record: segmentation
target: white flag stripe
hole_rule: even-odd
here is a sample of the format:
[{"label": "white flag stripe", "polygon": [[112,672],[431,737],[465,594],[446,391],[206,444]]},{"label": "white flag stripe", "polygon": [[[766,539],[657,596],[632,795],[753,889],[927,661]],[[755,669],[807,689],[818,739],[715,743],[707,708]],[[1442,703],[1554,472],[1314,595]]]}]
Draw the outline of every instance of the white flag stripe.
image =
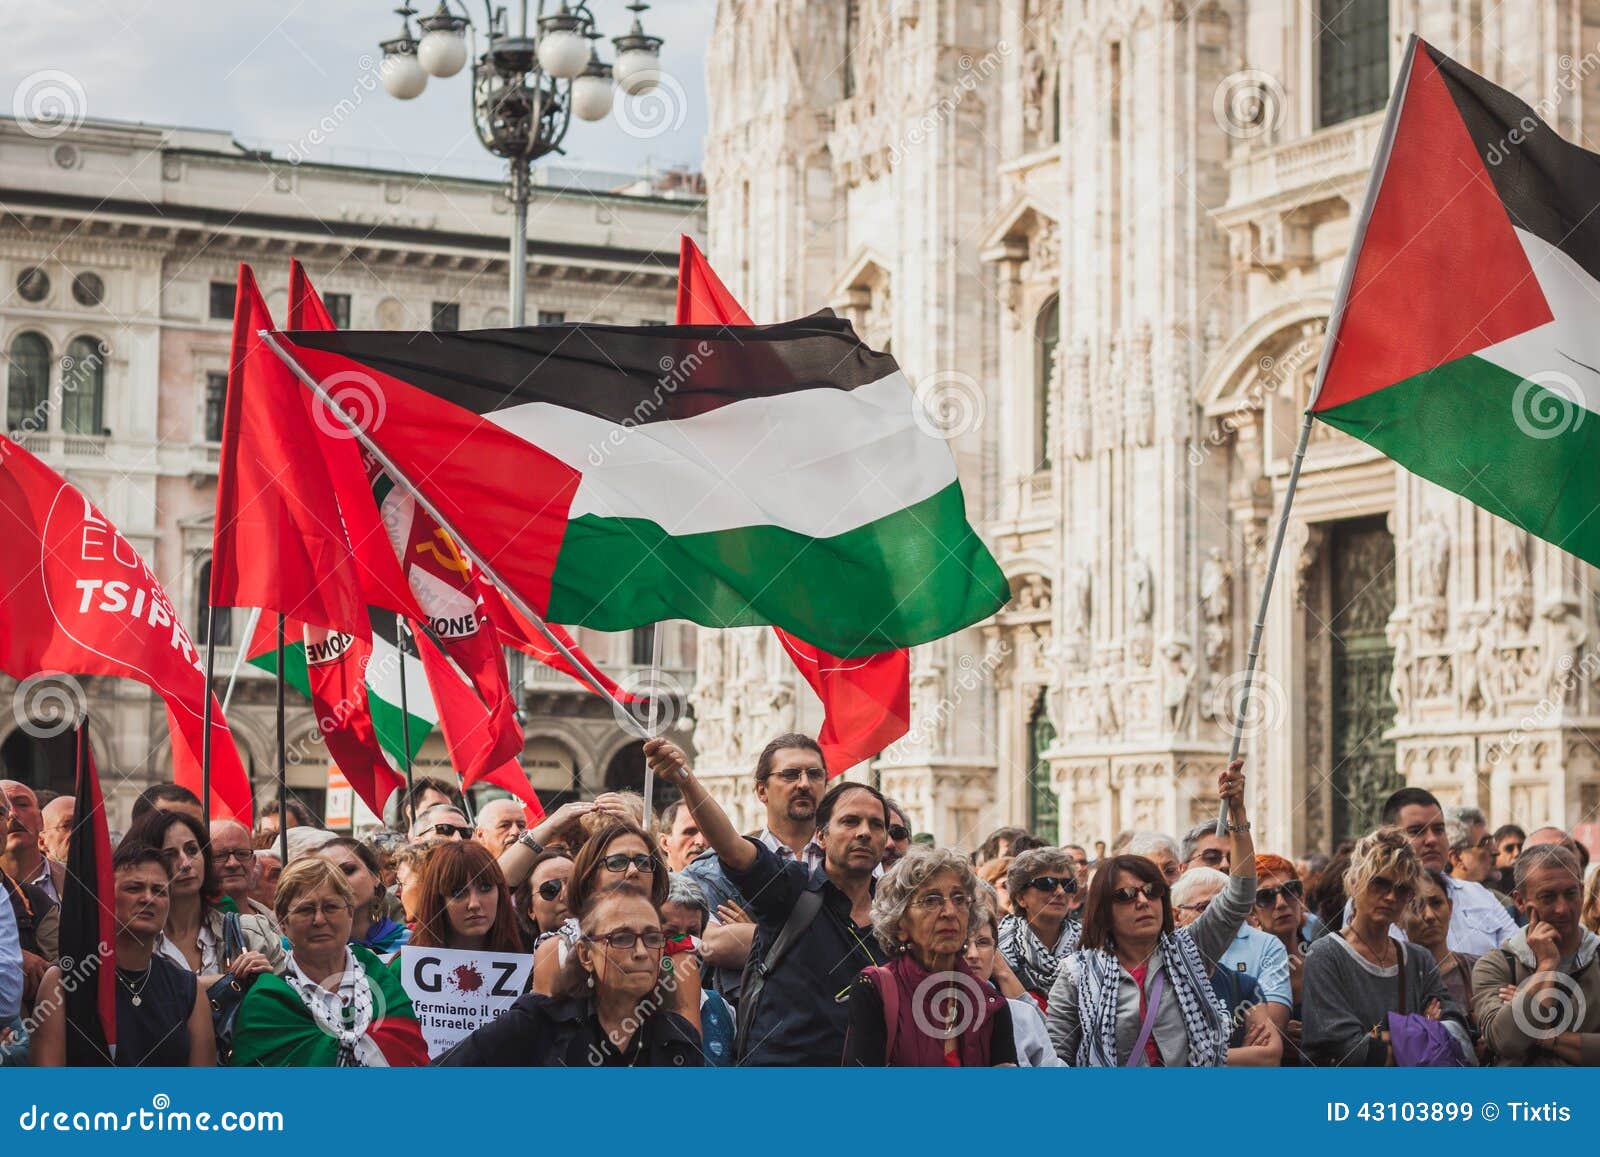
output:
[{"label": "white flag stripe", "polygon": [[1569,402],[1600,414],[1600,291],[1600,285],[1566,253],[1533,234],[1519,229],[1515,230],[1555,320],[1478,351],[1477,356],[1564,397]]}]

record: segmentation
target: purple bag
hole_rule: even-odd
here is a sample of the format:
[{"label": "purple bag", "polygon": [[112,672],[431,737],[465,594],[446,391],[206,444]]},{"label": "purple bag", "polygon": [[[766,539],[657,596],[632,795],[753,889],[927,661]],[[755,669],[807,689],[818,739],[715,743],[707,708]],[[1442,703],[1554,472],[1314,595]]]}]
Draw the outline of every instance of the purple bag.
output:
[{"label": "purple bag", "polygon": [[1464,1067],[1465,1063],[1461,1055],[1459,1042],[1442,1023],[1419,1013],[1406,1013],[1406,954],[1400,942],[1391,938],[1396,954],[1400,1011],[1387,1013],[1391,1051],[1396,1067]]}]

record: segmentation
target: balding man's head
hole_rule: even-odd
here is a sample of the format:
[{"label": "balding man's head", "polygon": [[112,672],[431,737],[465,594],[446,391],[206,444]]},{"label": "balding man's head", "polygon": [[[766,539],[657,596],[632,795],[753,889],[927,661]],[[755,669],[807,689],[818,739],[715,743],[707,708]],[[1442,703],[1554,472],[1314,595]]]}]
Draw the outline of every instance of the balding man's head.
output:
[{"label": "balding man's head", "polygon": [[219,819],[211,822],[209,834],[215,868],[223,892],[232,898],[241,909],[248,910],[247,901],[254,876],[255,858],[252,835],[248,828],[232,820]]},{"label": "balding man's head", "polygon": [[517,840],[527,828],[527,822],[521,801],[507,798],[493,801],[479,810],[473,839],[497,857]]},{"label": "balding man's head", "polygon": [[41,809],[43,825],[40,839],[47,855],[54,860],[64,863],[67,856],[75,814],[76,800],[71,796],[59,796]]},{"label": "balding man's head", "polygon": [[[411,827],[409,835],[413,841],[430,837],[465,840],[471,837],[472,831],[464,814],[452,805],[436,805],[422,811]],[[443,827],[450,830],[437,830]]]}]

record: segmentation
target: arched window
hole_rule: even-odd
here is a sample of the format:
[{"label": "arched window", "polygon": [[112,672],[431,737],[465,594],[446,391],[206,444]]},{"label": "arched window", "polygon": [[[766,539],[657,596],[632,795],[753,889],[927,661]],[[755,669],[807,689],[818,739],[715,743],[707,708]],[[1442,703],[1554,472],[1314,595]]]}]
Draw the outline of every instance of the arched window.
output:
[{"label": "arched window", "polygon": [[103,410],[105,348],[103,342],[82,335],[70,343],[62,367],[61,387],[62,393],[61,428],[64,433],[100,436],[104,431]]},{"label": "arched window", "polygon": [[41,431],[47,428],[48,411],[47,406],[51,352],[48,340],[36,332],[24,332],[15,337],[10,347],[6,420],[6,431]]},{"label": "arched window", "polygon": [[[211,622],[209,592],[213,564],[208,560],[200,566],[197,580],[196,603],[198,617],[194,639],[199,645],[204,645],[209,641]],[[216,630],[215,641],[217,646],[232,646],[232,617],[230,609],[221,607],[215,623]]]},{"label": "arched window", "polygon": [[1032,446],[1033,470],[1042,470],[1050,467],[1049,416],[1052,403],[1050,395],[1056,352],[1059,341],[1059,297],[1053,296],[1040,311],[1037,318],[1034,337],[1034,398],[1033,421],[1034,437]]}]

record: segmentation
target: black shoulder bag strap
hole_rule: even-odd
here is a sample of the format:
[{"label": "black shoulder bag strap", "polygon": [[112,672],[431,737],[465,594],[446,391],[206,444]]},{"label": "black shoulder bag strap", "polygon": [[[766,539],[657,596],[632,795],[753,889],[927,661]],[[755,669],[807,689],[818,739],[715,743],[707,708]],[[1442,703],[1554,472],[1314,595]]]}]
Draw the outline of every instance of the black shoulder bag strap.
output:
[{"label": "black shoulder bag strap", "polygon": [[822,907],[823,898],[820,890],[808,890],[801,893],[779,934],[762,959],[750,961],[745,971],[737,1011],[734,1053],[736,1059],[743,1060],[756,1011],[768,977],[779,965],[793,946],[812,924]]}]

